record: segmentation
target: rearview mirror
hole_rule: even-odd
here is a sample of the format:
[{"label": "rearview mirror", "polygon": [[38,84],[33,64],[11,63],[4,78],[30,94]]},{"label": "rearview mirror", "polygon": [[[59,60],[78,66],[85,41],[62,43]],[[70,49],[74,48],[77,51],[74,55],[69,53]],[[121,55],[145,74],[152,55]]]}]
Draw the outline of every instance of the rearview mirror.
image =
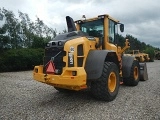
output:
[{"label": "rearview mirror", "polygon": [[120,31],[123,32],[124,32],[124,24],[120,24]]}]

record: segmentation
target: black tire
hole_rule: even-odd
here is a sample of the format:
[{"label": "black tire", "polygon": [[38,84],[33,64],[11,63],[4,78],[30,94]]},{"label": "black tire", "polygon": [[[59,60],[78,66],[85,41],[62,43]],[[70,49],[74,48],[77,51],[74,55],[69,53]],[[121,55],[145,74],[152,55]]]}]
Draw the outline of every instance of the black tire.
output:
[{"label": "black tire", "polygon": [[[100,78],[96,80],[91,83],[91,91],[94,97],[101,100],[107,101],[111,101],[115,99],[118,93],[120,81],[119,83],[119,72],[118,68],[116,64],[112,62],[106,62],[105,61],[104,66],[101,77]],[[109,83],[110,81],[110,85]]]},{"label": "black tire", "polygon": [[139,62],[136,60],[134,60],[132,64],[132,66],[130,70],[130,76],[127,78],[123,78],[123,82],[125,85],[132,86],[137,86],[139,82],[140,78],[140,69]]}]

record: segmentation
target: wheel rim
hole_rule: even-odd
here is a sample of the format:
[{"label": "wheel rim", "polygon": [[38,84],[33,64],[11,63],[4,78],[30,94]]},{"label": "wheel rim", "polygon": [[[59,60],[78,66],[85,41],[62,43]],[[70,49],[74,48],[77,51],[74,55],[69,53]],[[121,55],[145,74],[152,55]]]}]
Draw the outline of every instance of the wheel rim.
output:
[{"label": "wheel rim", "polygon": [[136,67],[138,66],[134,67],[134,79],[137,80],[138,78],[138,74],[139,76],[138,71],[138,67]]},{"label": "wheel rim", "polygon": [[114,92],[116,87],[116,74],[113,72],[111,72],[108,79],[108,87],[110,92]]}]

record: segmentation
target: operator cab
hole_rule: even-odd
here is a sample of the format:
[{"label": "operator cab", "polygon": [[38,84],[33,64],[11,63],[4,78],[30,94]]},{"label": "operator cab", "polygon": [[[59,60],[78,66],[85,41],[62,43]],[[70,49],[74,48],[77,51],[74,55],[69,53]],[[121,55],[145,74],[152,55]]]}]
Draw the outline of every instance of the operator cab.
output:
[{"label": "operator cab", "polygon": [[104,24],[103,20],[99,20],[101,19],[98,20],[86,22],[82,22],[84,23],[80,24],[80,30],[86,33],[88,33],[89,36],[98,37],[104,37],[104,26],[103,28]]},{"label": "operator cab", "polygon": [[124,25],[120,23],[118,22],[120,21],[115,20],[108,15],[101,15],[95,18],[85,20],[81,20],[75,21],[77,23],[77,27],[79,31],[80,30],[86,33],[90,36],[101,38],[104,40],[104,39],[108,41],[108,42],[113,44],[117,44],[116,36],[118,33],[118,24],[120,24],[120,31],[123,32],[124,30]]}]

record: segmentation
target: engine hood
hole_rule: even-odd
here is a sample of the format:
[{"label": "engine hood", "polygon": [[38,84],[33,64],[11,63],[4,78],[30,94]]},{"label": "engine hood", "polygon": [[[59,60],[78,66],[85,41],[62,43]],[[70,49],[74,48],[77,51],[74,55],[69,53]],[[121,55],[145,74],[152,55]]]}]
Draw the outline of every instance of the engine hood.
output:
[{"label": "engine hood", "polygon": [[67,42],[69,40],[70,40],[81,37],[88,36],[88,34],[81,31],[73,31],[71,32],[70,32],[62,34],[57,35],[54,39],[47,43],[45,48],[56,47],[63,47],[66,41]]}]

